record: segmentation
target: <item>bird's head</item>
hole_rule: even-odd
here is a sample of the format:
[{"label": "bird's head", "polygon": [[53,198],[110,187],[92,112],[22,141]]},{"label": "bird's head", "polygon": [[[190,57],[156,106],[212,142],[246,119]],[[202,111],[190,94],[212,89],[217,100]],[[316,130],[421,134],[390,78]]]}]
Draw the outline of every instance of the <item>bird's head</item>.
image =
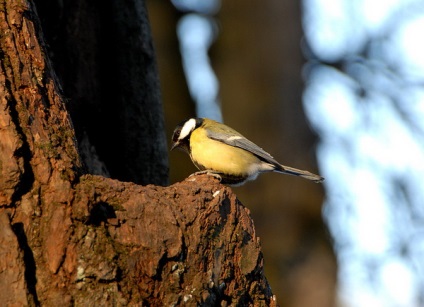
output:
[{"label": "bird's head", "polygon": [[191,118],[189,119],[184,121],[177,125],[173,133],[172,140],[172,145],[171,150],[176,149],[174,148],[179,148],[187,152],[189,152],[190,141],[190,136],[192,132],[193,131],[202,124],[202,119],[195,118]]}]

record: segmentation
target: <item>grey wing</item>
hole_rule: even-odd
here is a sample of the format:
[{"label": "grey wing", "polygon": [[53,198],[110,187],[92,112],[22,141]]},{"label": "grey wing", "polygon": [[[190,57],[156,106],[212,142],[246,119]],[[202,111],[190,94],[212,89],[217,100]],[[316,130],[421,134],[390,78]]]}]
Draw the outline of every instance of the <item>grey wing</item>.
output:
[{"label": "grey wing", "polygon": [[280,165],[272,156],[257,145],[247,139],[235,130],[228,131],[224,130],[220,130],[218,134],[212,131],[208,131],[208,136],[212,139],[222,142],[231,146],[237,147],[243,149],[252,153],[260,158],[265,161],[271,164]]}]

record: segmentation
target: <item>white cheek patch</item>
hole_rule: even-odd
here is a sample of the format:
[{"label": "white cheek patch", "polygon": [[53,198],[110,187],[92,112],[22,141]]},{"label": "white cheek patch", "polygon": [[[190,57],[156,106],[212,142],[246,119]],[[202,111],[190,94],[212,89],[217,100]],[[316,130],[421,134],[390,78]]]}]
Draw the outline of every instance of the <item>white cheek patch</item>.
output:
[{"label": "white cheek patch", "polygon": [[196,120],[193,118],[191,118],[184,124],[181,130],[179,138],[181,140],[185,138],[195,129],[196,125]]}]

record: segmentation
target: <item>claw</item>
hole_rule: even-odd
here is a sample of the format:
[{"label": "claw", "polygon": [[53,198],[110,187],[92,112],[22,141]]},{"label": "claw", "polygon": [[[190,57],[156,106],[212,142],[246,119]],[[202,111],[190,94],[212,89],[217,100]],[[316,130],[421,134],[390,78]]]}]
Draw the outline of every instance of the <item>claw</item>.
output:
[{"label": "claw", "polygon": [[213,171],[209,170],[205,170],[203,171],[199,171],[194,173],[189,176],[190,177],[194,176],[201,175],[205,174],[211,176],[215,178],[220,182],[221,182],[222,178],[220,175]]}]

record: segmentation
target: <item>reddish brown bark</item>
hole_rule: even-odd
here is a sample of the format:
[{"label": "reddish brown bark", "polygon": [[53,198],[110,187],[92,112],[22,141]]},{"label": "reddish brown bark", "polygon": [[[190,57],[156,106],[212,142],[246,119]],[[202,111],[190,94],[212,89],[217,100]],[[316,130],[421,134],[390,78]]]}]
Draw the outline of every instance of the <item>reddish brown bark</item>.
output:
[{"label": "reddish brown bark", "polygon": [[37,16],[30,2],[0,0],[0,299],[0,305],[63,306],[147,305],[156,306],[183,304],[276,306],[276,302],[263,274],[263,258],[248,210],[239,203],[232,191],[207,176],[194,177],[169,187],[143,186],[90,175],[82,175],[73,129],[62,99],[56,79],[45,53]]},{"label": "reddish brown bark", "polygon": [[[157,306],[169,306],[185,302],[191,305],[202,304],[213,305],[222,303],[247,305],[276,305],[262,271],[262,255],[248,210],[239,203],[230,189],[219,184],[206,176],[198,177],[167,187],[149,186],[145,187],[98,177],[84,176],[76,189],[78,197],[72,208],[75,231],[72,240],[72,250],[66,253],[70,260],[63,263],[68,272],[78,272],[71,277],[78,288],[73,295],[75,302],[83,303],[90,296],[96,304],[103,304],[111,301],[132,304],[140,301]],[[104,296],[109,289],[111,294]]]}]

